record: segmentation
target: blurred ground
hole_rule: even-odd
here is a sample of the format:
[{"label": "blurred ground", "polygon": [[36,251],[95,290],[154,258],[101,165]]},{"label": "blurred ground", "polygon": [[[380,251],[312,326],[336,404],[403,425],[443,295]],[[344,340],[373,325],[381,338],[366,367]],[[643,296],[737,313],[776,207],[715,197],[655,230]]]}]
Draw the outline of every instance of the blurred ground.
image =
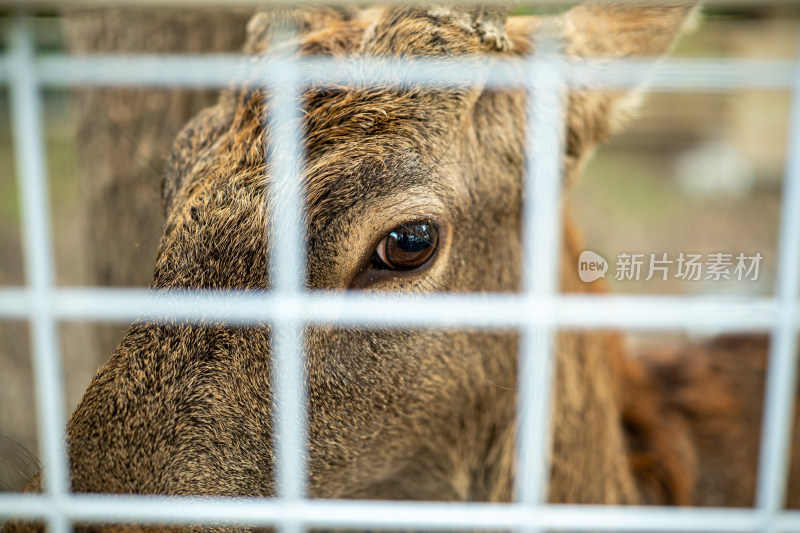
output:
[{"label": "blurred ground", "polygon": [[[572,212],[583,229],[585,246],[612,262],[620,252],[655,253],[760,253],[765,257],[758,282],[614,281],[612,269],[607,279],[617,292],[671,294],[717,293],[769,295],[773,289],[782,174],[786,152],[790,97],[789,93],[750,91],[723,95],[686,93],[651,95],[631,127],[608,146],[601,148],[586,170],[583,182],[568,194]],[[73,114],[66,92],[46,93],[46,128],[58,285],[67,286],[90,284],[81,253],[78,204],[79,194]],[[675,54],[680,56],[794,58],[798,35],[800,7],[718,10],[708,14],[698,31],[683,40]],[[0,431],[38,455],[28,329],[24,322],[0,322]],[[8,117],[8,94],[0,90],[0,168],[9,170],[0,174],[0,286],[18,286],[24,283],[18,204],[13,168],[13,148]],[[81,356],[88,330],[80,325],[64,325],[60,332],[67,390],[67,415],[75,406],[95,370],[95,363]],[[37,26],[44,48],[59,49],[60,36],[57,18],[42,18]],[[131,143],[121,135],[119,143]],[[120,338],[126,325],[119,325]]]}]

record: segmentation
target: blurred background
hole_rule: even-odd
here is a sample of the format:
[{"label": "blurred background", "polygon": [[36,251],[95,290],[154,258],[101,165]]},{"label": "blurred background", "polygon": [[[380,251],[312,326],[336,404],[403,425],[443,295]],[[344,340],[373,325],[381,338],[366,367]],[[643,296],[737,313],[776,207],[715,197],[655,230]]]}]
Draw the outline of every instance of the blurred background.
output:
[{"label": "blurred background", "polygon": [[[586,169],[582,182],[568,192],[570,209],[583,233],[585,245],[612,263],[607,278],[612,290],[623,293],[771,295],[774,287],[781,187],[786,158],[791,94],[787,91],[745,91],[720,94],[687,92],[650,94],[629,127],[599,150]],[[208,91],[129,89],[48,90],[43,94],[57,279],[60,286],[147,286],[161,229],[160,185],[164,160],[172,138],[194,112],[213,102],[214,94]],[[146,53],[239,51],[244,39],[244,27],[251,7],[221,11],[127,9],[123,11],[39,12],[34,20],[39,53],[141,52]],[[718,3],[706,9],[695,31],[682,38],[673,55],[680,57],[795,59],[800,35],[800,2],[750,2],[725,7]],[[763,259],[758,281],[738,282],[663,280],[614,281],[614,261],[622,253],[667,254],[674,259],[680,253],[762,253]],[[0,321],[0,432],[38,456],[29,333],[25,322]],[[0,286],[24,285],[20,222],[7,89],[0,86],[0,186]],[[70,323],[61,325],[61,352],[66,380],[65,417],[73,410],[97,368],[107,359],[127,328],[126,324],[104,326]],[[0,50],[5,51],[11,12],[0,9]],[[552,13],[564,8],[521,6],[517,13]],[[638,336],[633,342],[667,342],[665,335]],[[13,478],[13,472],[3,475],[0,459],[0,480]]]},{"label": "blurred background", "polygon": [[[739,91],[722,94],[689,92],[649,94],[635,120],[606,146],[601,148],[585,172],[583,183],[571,193],[573,212],[583,230],[586,244],[611,262],[620,252],[668,254],[673,260],[680,253],[763,253],[762,272],[756,282],[683,281],[679,279],[642,281],[617,281],[612,274],[607,277],[615,292],[679,294],[688,293],[758,295],[772,294],[775,274],[781,187],[786,160],[791,100],[790,91]],[[672,57],[761,58],[795,59],[798,47],[800,4],[769,7],[769,1],[758,7],[744,8],[707,7],[698,27],[681,38]]]}]

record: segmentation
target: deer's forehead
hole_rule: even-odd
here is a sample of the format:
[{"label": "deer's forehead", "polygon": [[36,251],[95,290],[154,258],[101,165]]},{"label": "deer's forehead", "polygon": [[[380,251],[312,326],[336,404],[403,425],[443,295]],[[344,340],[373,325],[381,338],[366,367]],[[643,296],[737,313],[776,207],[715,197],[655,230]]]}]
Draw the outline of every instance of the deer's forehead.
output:
[{"label": "deer's forehead", "polygon": [[312,231],[323,228],[336,219],[362,216],[381,205],[388,204],[405,205],[422,202],[427,198],[445,199],[448,182],[435,161],[430,160],[412,149],[404,139],[394,139],[381,136],[364,140],[355,146],[344,146],[339,149],[311,156],[304,178],[309,224]]},{"label": "deer's forehead", "polygon": [[[441,189],[447,175],[439,171],[446,155],[457,152],[452,143],[452,132],[436,134],[425,106],[425,94],[408,90],[402,91],[389,88],[338,88],[314,88],[306,93],[300,157],[303,163],[300,178],[311,228],[324,226],[330,219],[379,197],[407,197],[413,189],[418,194],[427,189],[431,195]],[[242,196],[238,191],[245,191],[257,198],[271,187],[275,188],[274,166],[267,156],[270,150],[287,131],[282,126],[273,131],[268,127],[269,97],[260,92],[248,92],[238,97],[234,110],[225,115],[233,117],[223,140],[211,146],[214,162],[209,165],[206,158],[193,167],[197,172],[184,181],[185,198],[198,190],[224,204],[229,198]]]},{"label": "deer's forehead", "polygon": [[[378,205],[398,205],[423,204],[434,198],[444,203],[450,195],[450,178],[443,170],[443,160],[430,161],[411,150],[407,142],[381,137],[309,155],[299,177],[302,187],[302,200],[308,227],[312,232],[325,227],[335,220],[352,216],[362,216]],[[257,222],[256,227],[262,227],[272,216],[269,206],[280,199],[281,184],[277,183],[270,164],[262,164],[228,171],[223,160],[214,171],[188,181],[184,191],[184,203],[176,213],[197,223],[211,223],[215,226],[223,226],[222,219],[241,221],[248,218]]]}]

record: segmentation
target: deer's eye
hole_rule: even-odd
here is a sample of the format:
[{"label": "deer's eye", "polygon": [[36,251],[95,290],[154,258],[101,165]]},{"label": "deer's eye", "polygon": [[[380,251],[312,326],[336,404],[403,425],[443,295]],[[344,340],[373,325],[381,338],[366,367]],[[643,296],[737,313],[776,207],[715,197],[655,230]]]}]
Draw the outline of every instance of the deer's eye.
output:
[{"label": "deer's eye", "polygon": [[433,256],[437,246],[439,236],[437,228],[433,223],[426,221],[420,221],[401,225],[388,234],[379,244],[376,249],[374,261],[378,267],[396,270],[411,270],[421,267]]}]

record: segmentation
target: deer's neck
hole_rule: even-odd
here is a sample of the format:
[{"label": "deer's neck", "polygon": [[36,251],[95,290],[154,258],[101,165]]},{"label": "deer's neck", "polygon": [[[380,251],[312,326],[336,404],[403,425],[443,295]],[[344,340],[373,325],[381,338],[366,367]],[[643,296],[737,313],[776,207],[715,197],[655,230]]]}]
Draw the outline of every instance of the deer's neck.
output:
[{"label": "deer's neck", "polygon": [[[578,331],[563,331],[558,333],[557,348],[557,365],[553,407],[553,425],[552,466],[550,500],[561,503],[632,503],[637,501],[636,488],[627,457],[621,418],[622,374],[625,361],[624,349],[619,335],[615,333]],[[603,287],[596,284],[584,284],[577,276],[578,258],[582,249],[581,239],[567,215],[565,223],[561,281],[564,292],[604,291]]]}]

